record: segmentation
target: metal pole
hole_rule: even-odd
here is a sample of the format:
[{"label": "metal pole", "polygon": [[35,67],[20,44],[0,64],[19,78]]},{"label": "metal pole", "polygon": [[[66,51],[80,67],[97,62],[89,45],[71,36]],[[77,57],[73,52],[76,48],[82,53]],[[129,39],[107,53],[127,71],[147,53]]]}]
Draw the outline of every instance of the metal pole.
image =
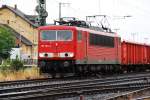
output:
[{"label": "metal pole", "polygon": [[62,9],[62,5],[67,5],[68,4],[69,5],[71,3],[61,3],[60,1],[59,6],[59,22],[61,19]]},{"label": "metal pole", "polygon": [[59,22],[61,19],[61,7],[62,3],[59,3]]},{"label": "metal pole", "polygon": [[98,4],[99,8],[99,12],[97,13],[101,14],[101,0],[97,0],[99,1]]}]

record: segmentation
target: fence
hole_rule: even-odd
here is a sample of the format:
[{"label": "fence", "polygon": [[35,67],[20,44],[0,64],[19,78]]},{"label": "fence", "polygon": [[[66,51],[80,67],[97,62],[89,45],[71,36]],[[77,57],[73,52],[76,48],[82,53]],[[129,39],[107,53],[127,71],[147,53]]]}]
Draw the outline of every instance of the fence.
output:
[{"label": "fence", "polygon": [[22,61],[25,67],[26,66],[37,66],[37,59],[23,59]]}]

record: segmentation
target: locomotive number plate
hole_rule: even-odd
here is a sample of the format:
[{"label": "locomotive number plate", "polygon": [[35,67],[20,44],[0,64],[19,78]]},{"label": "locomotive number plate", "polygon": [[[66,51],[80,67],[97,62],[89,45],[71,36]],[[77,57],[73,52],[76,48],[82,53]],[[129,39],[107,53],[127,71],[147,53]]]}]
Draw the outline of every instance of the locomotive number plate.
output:
[{"label": "locomotive number plate", "polygon": [[54,53],[54,57],[58,57],[58,53]]}]

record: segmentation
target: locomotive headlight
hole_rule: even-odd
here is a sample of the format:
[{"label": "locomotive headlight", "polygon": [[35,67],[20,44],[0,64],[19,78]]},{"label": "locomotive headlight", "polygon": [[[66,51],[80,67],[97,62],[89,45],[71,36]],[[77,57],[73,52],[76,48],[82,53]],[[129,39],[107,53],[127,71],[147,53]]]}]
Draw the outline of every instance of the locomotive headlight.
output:
[{"label": "locomotive headlight", "polygon": [[74,53],[72,52],[67,52],[63,53],[60,53],[59,56],[62,57],[73,57],[74,55]]},{"label": "locomotive headlight", "polygon": [[46,53],[39,53],[39,57],[44,57],[44,54]]},{"label": "locomotive headlight", "polygon": [[39,57],[50,57],[48,58],[53,57],[53,53],[39,53]]},{"label": "locomotive headlight", "polygon": [[73,51],[72,53],[71,51],[68,55],[70,56],[68,57],[73,57],[74,55]]}]

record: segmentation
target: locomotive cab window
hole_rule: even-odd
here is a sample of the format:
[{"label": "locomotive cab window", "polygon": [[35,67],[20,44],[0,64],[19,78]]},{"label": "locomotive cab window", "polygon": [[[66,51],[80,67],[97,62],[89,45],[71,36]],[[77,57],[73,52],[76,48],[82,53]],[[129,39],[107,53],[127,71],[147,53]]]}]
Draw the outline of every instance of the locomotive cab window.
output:
[{"label": "locomotive cab window", "polygon": [[82,31],[78,31],[77,36],[78,41],[81,41],[82,39]]},{"label": "locomotive cab window", "polygon": [[114,37],[106,36],[97,34],[93,34],[91,32],[89,38],[90,36],[89,40],[90,39],[89,41],[90,45],[100,46],[113,47],[114,47]]},{"label": "locomotive cab window", "polygon": [[56,40],[56,31],[42,31],[41,36],[41,40],[50,40],[48,41],[54,40],[52,41]]},{"label": "locomotive cab window", "polygon": [[49,30],[45,31],[42,31],[41,34],[41,40],[54,41],[70,41],[74,38],[73,37],[72,31],[66,30]]},{"label": "locomotive cab window", "polygon": [[70,31],[57,31],[57,40],[64,41],[68,41],[72,40],[72,32]]}]

